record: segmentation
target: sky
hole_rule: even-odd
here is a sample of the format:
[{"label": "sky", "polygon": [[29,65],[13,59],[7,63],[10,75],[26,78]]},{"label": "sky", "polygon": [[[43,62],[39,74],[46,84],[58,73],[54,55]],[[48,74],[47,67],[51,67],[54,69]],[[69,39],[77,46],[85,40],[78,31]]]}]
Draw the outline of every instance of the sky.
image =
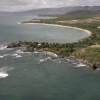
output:
[{"label": "sky", "polygon": [[72,6],[100,6],[100,0],[0,0],[0,11],[19,11],[28,10],[40,8],[53,8],[57,7]]}]

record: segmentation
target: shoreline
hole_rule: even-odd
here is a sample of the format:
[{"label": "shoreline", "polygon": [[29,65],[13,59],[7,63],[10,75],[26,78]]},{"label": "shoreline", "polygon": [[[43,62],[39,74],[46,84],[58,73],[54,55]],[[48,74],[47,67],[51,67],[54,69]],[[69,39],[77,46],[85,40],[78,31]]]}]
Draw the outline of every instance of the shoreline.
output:
[{"label": "shoreline", "polygon": [[[54,44],[53,43],[51,48],[49,48],[49,45],[51,44],[46,44],[46,46],[44,42],[44,44],[37,42],[29,42],[25,41],[27,42],[23,41],[25,42],[20,41],[20,42],[8,44],[7,47],[8,48],[14,48],[20,50],[21,50],[21,54],[23,51],[23,53],[30,52],[30,53],[35,52],[35,53],[40,52],[53,58],[62,58],[69,59],[67,60],[73,63],[77,63],[82,66],[88,66],[94,70],[98,68],[100,68],[100,67],[97,66],[99,66],[98,63],[94,64],[94,63],[87,61],[89,60],[83,59],[82,58],[80,59],[71,54],[76,51],[71,51],[73,52],[69,51],[68,52],[62,51],[60,51],[59,46],[55,48],[57,48],[57,49],[53,49],[53,47],[56,45]],[[59,51],[58,53],[57,50],[58,48],[58,52]],[[74,46],[73,49],[75,48]],[[61,52],[63,53],[60,53]]]},{"label": "shoreline", "polygon": [[[66,28],[76,29],[76,30],[82,31],[88,34],[88,35],[87,37],[92,36],[93,35],[93,32],[87,29],[84,29],[84,28],[73,27],[73,26],[59,25],[59,24],[47,24],[47,23],[28,23],[27,21],[26,23],[23,22],[22,23],[18,23],[18,24],[31,24],[32,25],[32,24],[34,25],[37,24],[37,25],[48,25],[48,26],[57,26],[57,27],[61,27],[64,28],[65,27]],[[86,66],[88,66],[94,70],[96,70],[97,68],[100,68],[100,67],[98,67],[99,65],[98,63],[91,63],[88,60],[84,60],[84,59],[78,59],[78,58],[76,58],[75,56],[71,57],[71,55],[68,56],[63,56],[61,55],[62,56],[58,55],[59,57],[61,57],[61,58],[66,58],[66,57],[69,58],[69,60],[72,60],[73,63],[73,60],[75,61],[78,61],[79,62],[79,65],[82,65],[83,66],[85,64]],[[50,52],[50,51],[47,51],[47,52]],[[72,58],[74,59],[72,60]],[[53,53],[54,53],[54,52]],[[83,65],[82,64],[83,64]]]},{"label": "shoreline", "polygon": [[65,28],[63,27],[67,28],[70,28],[82,31],[86,33],[90,36],[92,35],[92,32],[89,30],[76,27],[70,26],[61,25],[57,24],[52,24],[42,23],[30,23],[26,22],[28,23],[26,23],[20,22],[16,24],[20,24],[33,25],[31,24],[35,25],[36,24],[36,25],[40,24],[41,25],[53,26],[57,27],[55,26]]}]

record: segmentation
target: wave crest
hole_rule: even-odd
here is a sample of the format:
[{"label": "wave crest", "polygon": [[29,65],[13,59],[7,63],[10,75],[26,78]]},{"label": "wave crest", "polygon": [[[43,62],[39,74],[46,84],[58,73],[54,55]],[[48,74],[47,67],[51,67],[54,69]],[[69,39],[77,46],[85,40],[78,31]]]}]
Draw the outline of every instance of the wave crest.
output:
[{"label": "wave crest", "polygon": [[0,69],[0,78],[5,78],[9,76],[8,73],[10,71],[14,69],[13,67],[9,67],[5,66],[1,68]]}]

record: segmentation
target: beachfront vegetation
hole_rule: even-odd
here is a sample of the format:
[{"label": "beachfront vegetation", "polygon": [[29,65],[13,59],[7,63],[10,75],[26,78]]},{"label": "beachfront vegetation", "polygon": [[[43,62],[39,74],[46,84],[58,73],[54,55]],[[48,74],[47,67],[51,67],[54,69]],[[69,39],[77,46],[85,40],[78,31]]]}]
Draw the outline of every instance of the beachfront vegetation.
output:
[{"label": "beachfront vegetation", "polygon": [[[73,56],[79,59],[87,60],[90,63],[95,64],[99,63],[100,65],[100,46],[99,48],[100,42],[100,28],[98,28],[100,25],[100,17],[99,15],[95,17],[94,16],[91,12],[91,19],[89,15],[88,18],[86,13],[86,15],[82,14],[82,17],[78,15],[77,14],[77,18],[73,16],[69,15],[70,16],[70,20],[68,20],[68,16],[65,16],[65,15],[58,18],[52,19],[43,19],[35,20],[25,21],[22,23],[40,23],[53,24],[57,24],[67,26],[80,27],[78,28],[86,29],[92,32],[92,35],[90,37],[83,39],[78,42],[74,43],[67,43],[63,44],[55,43],[46,43],[44,42],[40,44],[42,45],[37,45],[40,43],[36,42],[25,43],[25,42],[23,43],[30,45],[30,47],[37,48],[37,49],[41,49],[45,50],[52,51],[63,57],[68,56]],[[92,45],[98,45],[98,47],[95,47],[91,48]],[[87,20],[86,18],[87,16]],[[22,44],[21,42],[20,44]],[[86,19],[83,19],[84,18]]]},{"label": "beachfront vegetation", "polygon": [[95,64],[99,64],[100,62],[100,48],[88,48],[84,49],[78,50],[72,54],[79,59],[87,60],[89,62]]}]

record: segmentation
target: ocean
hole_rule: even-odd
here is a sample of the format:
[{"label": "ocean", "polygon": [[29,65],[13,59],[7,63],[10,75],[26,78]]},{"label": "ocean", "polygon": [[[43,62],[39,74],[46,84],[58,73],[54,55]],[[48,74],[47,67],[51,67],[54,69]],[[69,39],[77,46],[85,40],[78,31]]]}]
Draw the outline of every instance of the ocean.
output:
[{"label": "ocean", "polygon": [[[1,14],[0,17],[0,100],[100,100],[100,73],[98,69],[98,71],[94,71],[87,67],[77,67],[77,63],[69,61],[66,60],[61,58],[53,59],[48,56],[38,52],[28,53],[24,53],[19,50],[13,49],[8,49],[6,48],[6,44],[13,42],[20,41],[30,41],[51,42],[57,42],[62,43],[71,42],[75,42],[79,40],[88,36],[88,34],[82,31],[63,27],[52,26],[42,25],[36,25],[16,24],[21,21],[26,20],[33,18],[33,15],[29,15],[7,14]],[[47,58],[49,57],[50,59]]]}]

